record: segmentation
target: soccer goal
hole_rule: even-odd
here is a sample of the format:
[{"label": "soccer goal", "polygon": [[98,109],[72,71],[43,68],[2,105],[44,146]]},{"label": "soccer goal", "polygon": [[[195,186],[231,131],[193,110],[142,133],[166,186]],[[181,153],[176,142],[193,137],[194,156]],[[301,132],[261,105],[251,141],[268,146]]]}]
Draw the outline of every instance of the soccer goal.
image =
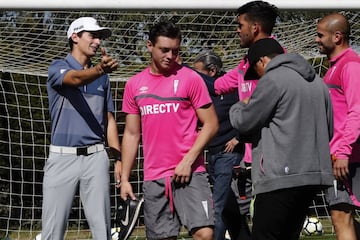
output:
[{"label": "soccer goal", "polygon": [[[109,54],[119,59],[120,65],[119,69],[110,75],[116,112],[115,117],[119,127],[120,139],[124,128],[124,117],[121,110],[123,91],[126,80],[146,66],[149,58],[145,44],[149,27],[154,22],[164,19],[170,19],[180,26],[183,36],[181,54],[183,61],[191,65],[195,55],[204,48],[211,48],[222,57],[226,71],[236,66],[247,50],[240,48],[236,29],[237,25],[234,11],[240,3],[234,3],[231,9],[174,9],[134,10],[109,9],[112,5],[107,5],[108,10],[36,10],[14,10],[8,9],[0,11],[0,136],[0,238],[7,236],[11,239],[34,239],[41,229],[41,212],[43,167],[49,152],[50,136],[50,121],[46,88],[47,68],[53,59],[64,57],[69,52],[66,31],[71,21],[80,16],[92,16],[98,19],[101,25],[109,27],[113,30],[113,36],[102,43]],[[324,56],[320,55],[314,42],[316,22],[327,11],[341,11],[348,16],[352,25],[352,46],[359,52],[360,13],[339,5],[339,9],[324,10],[316,9],[308,10],[281,9],[281,15],[273,33],[289,52],[297,52],[309,60],[319,74],[323,75],[327,68],[327,62]],[[67,239],[87,239],[91,238],[78,194],[74,201],[68,226]],[[327,220],[324,229],[326,233],[333,233],[329,219],[329,215],[323,194],[319,193],[310,209],[311,214],[321,219]],[[143,172],[142,165],[143,155],[140,147],[138,154],[138,161],[131,177],[132,184],[137,194],[141,194]],[[113,182],[113,166],[109,172],[112,182],[111,187],[112,221],[114,221],[118,194]],[[144,237],[142,215],[132,236]]]}]

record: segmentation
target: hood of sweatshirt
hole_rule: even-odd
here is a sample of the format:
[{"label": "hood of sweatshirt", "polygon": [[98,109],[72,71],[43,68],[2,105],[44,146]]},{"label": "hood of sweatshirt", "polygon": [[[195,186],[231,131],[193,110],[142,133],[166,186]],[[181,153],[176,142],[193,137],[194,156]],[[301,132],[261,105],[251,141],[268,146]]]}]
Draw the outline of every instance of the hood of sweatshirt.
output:
[{"label": "hood of sweatshirt", "polygon": [[275,69],[279,67],[279,66],[286,67],[292,69],[300,74],[306,81],[311,82],[315,79],[316,74],[314,69],[313,68],[307,61],[307,60],[300,55],[296,53],[286,53],[277,56],[270,61],[265,70],[267,72],[268,72],[275,68]]}]

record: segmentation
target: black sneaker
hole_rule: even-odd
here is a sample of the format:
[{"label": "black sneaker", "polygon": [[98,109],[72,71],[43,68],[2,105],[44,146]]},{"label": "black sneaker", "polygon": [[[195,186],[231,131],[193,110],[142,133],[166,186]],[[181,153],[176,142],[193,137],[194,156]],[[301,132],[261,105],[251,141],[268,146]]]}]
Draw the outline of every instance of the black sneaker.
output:
[{"label": "black sneaker", "polygon": [[135,225],[136,222],[139,216],[140,210],[144,201],[143,198],[133,200],[129,198],[125,201],[120,198],[120,202],[116,213],[116,223],[120,230],[118,233],[118,240],[127,240],[130,235],[134,229]]}]

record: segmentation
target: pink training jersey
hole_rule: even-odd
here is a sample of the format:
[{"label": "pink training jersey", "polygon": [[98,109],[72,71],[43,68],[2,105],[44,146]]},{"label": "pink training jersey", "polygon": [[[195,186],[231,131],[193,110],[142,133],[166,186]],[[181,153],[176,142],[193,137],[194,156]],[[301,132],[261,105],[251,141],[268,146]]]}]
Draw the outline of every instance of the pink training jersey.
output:
[{"label": "pink training jersey", "polygon": [[[198,119],[195,110],[212,102],[206,86],[201,77],[194,71],[189,68],[180,66],[171,76],[156,75],[152,74],[149,67],[131,78],[126,84],[124,94],[122,110],[126,113],[131,114],[141,114],[142,135],[144,158],[144,180],[155,180],[166,177],[172,176],[176,167],[193,145],[199,134],[197,125]],[[193,164],[193,171],[197,172],[206,171],[203,156],[200,156]]]},{"label": "pink training jersey", "polygon": [[334,132],[333,137],[330,143],[330,148],[331,154],[335,154],[339,158],[349,158],[350,162],[360,162],[360,144],[357,142],[360,135],[360,96],[359,92],[360,82],[360,57],[350,48],[349,48],[330,60],[331,66],[324,77],[324,81],[328,85],[332,101],[334,112]]},{"label": "pink training jersey", "polygon": [[215,87],[215,93],[219,95],[227,93],[232,92],[238,88],[239,99],[240,101],[250,97],[255,89],[258,81],[258,79],[250,80],[244,80],[244,76],[249,67],[249,63],[246,58],[242,59],[237,67],[231,70],[221,77],[218,78],[215,82],[214,89]]},{"label": "pink training jersey", "polygon": [[[240,61],[238,66],[217,79],[214,85],[215,93],[219,95],[227,93],[232,92],[237,88],[240,101],[250,98],[256,87],[258,83],[258,79],[254,79],[254,77],[250,74],[246,74],[250,66],[249,62],[246,56]],[[245,143],[245,152],[243,158],[244,162],[251,163],[252,161],[252,143]],[[270,36],[270,38],[275,38],[274,36]],[[284,49],[285,53],[286,51],[285,47]]]},{"label": "pink training jersey", "polygon": [[[232,70],[228,72],[223,76],[217,79],[214,84],[215,92],[218,95],[227,93],[232,92],[238,87],[239,100],[241,101],[245,99],[250,97],[254,91],[259,80],[253,76],[255,74],[246,74],[250,66],[250,65],[246,55],[240,62],[238,66]],[[275,39],[275,36],[269,36],[269,38]],[[285,47],[284,49],[285,53],[286,51]]]}]

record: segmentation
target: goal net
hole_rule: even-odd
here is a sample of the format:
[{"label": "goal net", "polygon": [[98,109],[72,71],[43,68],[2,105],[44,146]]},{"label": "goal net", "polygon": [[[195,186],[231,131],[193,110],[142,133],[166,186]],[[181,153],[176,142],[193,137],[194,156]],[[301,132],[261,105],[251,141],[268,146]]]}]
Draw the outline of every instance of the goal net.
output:
[{"label": "goal net", "polygon": [[[118,70],[110,75],[113,96],[115,104],[115,117],[119,128],[120,138],[124,129],[124,116],[121,112],[122,99],[125,82],[129,77],[143,69],[148,64],[149,58],[145,44],[149,27],[152,23],[162,19],[169,19],[177,23],[182,30],[183,37],[181,55],[183,61],[191,65],[195,55],[204,48],[211,48],[222,57],[226,71],[234,68],[247,50],[241,49],[236,31],[237,24],[234,11],[189,10],[123,11],[22,11],[0,11],[0,136],[0,238],[7,236],[13,239],[34,239],[41,229],[41,212],[43,167],[49,152],[50,136],[50,122],[46,89],[47,69],[53,59],[65,57],[69,50],[65,32],[71,21],[80,16],[92,16],[99,20],[100,25],[110,27],[114,34],[102,44],[108,53],[119,60],[120,66]],[[309,60],[319,74],[323,75],[327,68],[326,58],[318,53],[315,41],[316,20],[325,14],[319,11],[289,11],[281,10],[281,17],[278,21],[274,33],[278,40],[291,52],[299,53]],[[67,239],[87,239],[91,237],[78,194],[75,198],[68,225]],[[325,233],[333,233],[323,193],[319,193],[310,209],[310,213],[324,220]],[[132,173],[131,180],[137,194],[141,194],[143,172],[142,167],[142,150],[140,146],[138,154],[138,162]],[[359,14],[354,11],[345,11],[352,24],[352,45],[358,52],[360,43],[359,36]],[[113,166],[110,170],[111,186],[112,222],[114,222],[118,193],[113,183]],[[143,220],[142,215],[132,236],[144,237]]]}]

